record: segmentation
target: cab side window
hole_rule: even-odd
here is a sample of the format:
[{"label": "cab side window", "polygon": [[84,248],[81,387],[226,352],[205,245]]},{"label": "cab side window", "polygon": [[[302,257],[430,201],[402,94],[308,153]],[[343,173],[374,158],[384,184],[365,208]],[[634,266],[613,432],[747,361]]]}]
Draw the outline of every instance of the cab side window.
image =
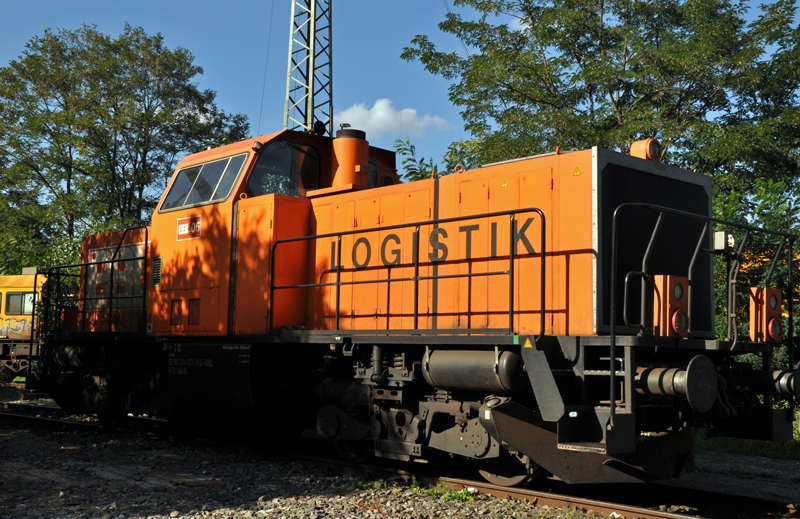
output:
[{"label": "cab side window", "polygon": [[6,315],[31,315],[33,312],[33,303],[36,297],[36,292],[11,292],[6,294]]},{"label": "cab side window", "polygon": [[297,142],[279,139],[267,143],[260,152],[247,183],[247,188],[250,196],[259,196],[273,193],[291,196],[305,196],[306,192],[319,188],[319,154],[314,147]]},{"label": "cab side window", "polygon": [[162,211],[184,207],[195,206],[215,202],[226,199],[229,195],[232,187],[236,180],[248,154],[241,154],[236,156],[213,161],[181,170],[178,174],[161,208]]}]

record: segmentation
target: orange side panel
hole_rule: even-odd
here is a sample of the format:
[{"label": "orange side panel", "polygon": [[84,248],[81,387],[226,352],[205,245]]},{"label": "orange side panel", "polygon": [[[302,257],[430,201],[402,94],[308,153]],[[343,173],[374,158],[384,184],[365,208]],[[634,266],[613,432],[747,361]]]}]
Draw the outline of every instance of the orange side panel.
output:
[{"label": "orange side panel", "polygon": [[559,282],[555,296],[554,333],[565,335],[590,335],[594,333],[593,268],[593,255],[592,150],[559,155],[558,173],[554,180],[554,203],[548,223],[548,231],[553,233],[555,254],[552,274]]},{"label": "orange side panel", "polygon": [[[509,323],[510,278],[504,273],[508,271],[510,246],[515,247],[513,291],[513,330],[520,334],[539,334],[542,311],[541,298],[545,295],[545,334],[593,334],[593,304],[592,155],[590,151],[506,163],[441,178],[394,186],[377,192],[366,191],[346,193],[313,200],[316,234],[363,229],[376,230],[342,238],[342,282],[362,282],[398,279],[391,283],[366,283],[341,287],[339,301],[340,329],[377,329],[408,330],[414,328],[414,314],[417,310],[419,329],[508,329]],[[518,214],[513,229],[510,217],[480,218],[433,225],[420,224],[418,277],[439,276],[438,282],[422,278],[418,283],[418,295],[415,301],[414,227],[388,231],[387,226],[527,208],[538,208],[546,215],[546,259],[541,256],[542,220],[536,211]],[[315,328],[335,329],[336,288],[313,289],[309,325]],[[319,240],[314,250],[315,283],[335,282],[336,238]],[[555,218],[559,206],[567,209],[568,217]],[[541,280],[542,260],[548,269],[543,287]],[[321,304],[314,301],[317,296],[325,296]]]},{"label": "orange side panel", "polygon": [[[532,163],[520,173],[520,205],[524,207],[534,207],[540,209],[546,216],[546,272],[545,287],[541,287],[541,233],[542,223],[538,213],[527,213],[519,216],[518,235],[522,235],[526,224],[529,224],[524,233],[528,240],[527,245],[520,236],[516,241],[517,254],[519,258],[515,262],[518,281],[516,287],[519,298],[515,301],[519,314],[516,330],[521,334],[539,334],[541,330],[541,292],[545,289],[545,333],[553,334],[553,313],[555,306],[553,295],[556,277],[553,271],[553,257],[554,245],[556,241],[551,223],[552,171],[550,167],[534,169],[532,167],[546,164]],[[498,225],[498,255],[508,254],[508,241],[502,238],[510,233],[509,224]],[[535,251],[531,255],[527,249],[528,244]]]},{"label": "orange side panel", "polygon": [[[378,320],[381,310],[378,300],[378,284],[374,282],[378,279],[378,271],[385,269],[380,262],[379,245],[380,232],[370,232],[354,236],[355,250],[351,249],[350,257],[343,264],[353,267],[353,281],[373,281],[370,283],[353,285],[352,290],[353,312],[351,319],[351,329],[376,329]],[[355,204],[355,229],[376,228],[380,226],[381,206],[380,196],[357,200]]]},{"label": "orange side panel", "polygon": [[268,320],[268,291],[270,246],[273,239],[273,220],[275,196],[263,196],[241,200],[236,204],[237,222],[236,266],[234,316],[234,333],[238,335],[243,334],[263,334],[267,332]]},{"label": "orange side panel", "polygon": [[[228,322],[231,245],[231,203],[227,202],[158,214],[154,214],[152,229],[152,257],[162,257],[162,273],[161,286],[150,288],[151,314],[148,321],[152,326],[152,331],[159,334],[203,335],[226,335]],[[199,326],[189,324],[189,300],[195,298],[189,291],[198,291],[201,300],[202,314],[209,317]],[[173,301],[180,301],[181,315],[179,323],[172,314]]]},{"label": "orange side panel", "polygon": [[[430,290],[431,284],[429,280],[421,280],[418,284],[418,298],[414,301],[414,281],[399,282],[402,287],[402,305],[400,309],[402,329],[413,329],[415,306],[418,313],[418,328],[427,328],[431,327],[430,314],[432,304]],[[422,222],[430,220],[432,212],[431,203],[433,181],[426,181],[417,186],[417,190],[406,193],[404,200],[404,214],[406,223]],[[400,277],[409,278],[414,276],[414,243],[415,227],[402,228],[403,258],[404,269]],[[419,243],[419,277],[430,277],[432,270],[429,265],[428,256],[432,250],[429,241],[431,226],[423,224],[420,228]]]},{"label": "orange side panel", "polygon": [[[309,236],[311,204],[308,199],[280,196],[276,196],[273,235],[274,241]],[[280,244],[275,251],[275,286],[301,285],[309,283],[309,251],[312,243],[307,240]],[[289,327],[307,326],[308,316],[307,299],[309,289],[303,288],[275,290],[272,306],[274,310],[273,330]]]},{"label": "orange side panel", "polygon": [[[411,246],[405,228],[386,231],[381,231],[378,253],[382,261],[392,266],[378,272],[380,279],[396,279],[403,276],[406,270],[402,265],[408,261],[404,254],[406,249],[410,250]],[[378,328],[398,329],[402,328],[402,307],[404,282],[388,282],[380,284],[378,291],[384,318],[379,320]],[[381,200],[382,214],[382,227],[404,224],[404,201],[408,197],[403,193],[384,195]]]},{"label": "orange side panel", "polygon": [[[459,316],[465,328],[488,328],[488,278],[484,276],[458,278],[458,287],[459,302],[458,309]],[[489,212],[489,181],[485,178],[461,183],[460,189],[461,217]],[[473,232],[475,238],[471,244],[471,253],[475,260],[466,260],[466,233],[464,233],[464,247],[461,257],[459,274],[476,274],[488,272],[486,258],[489,257],[487,232]],[[470,226],[480,225],[481,221],[477,219],[461,223],[460,226]],[[461,238],[460,233],[454,236]]]},{"label": "orange side panel", "polygon": [[[351,231],[354,227],[354,202],[344,200],[333,205],[332,232]],[[352,329],[353,305],[353,285],[346,285],[341,287],[339,301],[339,328],[345,330]],[[351,234],[343,237],[341,241],[341,251],[336,248],[337,258],[341,258],[342,271],[340,279],[341,282],[353,282],[353,263],[351,258],[355,239]],[[329,315],[333,317],[335,323],[336,311],[336,292],[333,290],[327,303]],[[331,277],[336,281],[336,273],[332,272]]]},{"label": "orange side panel", "polygon": [[[333,248],[336,243],[336,239],[317,239],[312,244],[312,265],[315,270],[310,279],[312,284],[322,284],[335,282],[336,278],[334,269],[336,254]],[[328,304],[335,292],[335,287],[315,287],[309,290],[309,313],[308,326],[312,329],[333,329],[333,310],[328,308]],[[330,233],[332,228],[333,205],[321,205],[313,208],[316,230],[315,234],[322,235]]]},{"label": "orange side panel", "polygon": [[[309,229],[310,200],[305,199],[274,195],[267,195],[240,201],[237,205],[237,230],[234,329],[234,334],[265,334],[268,329],[271,264],[270,259],[274,242],[279,240],[307,236]],[[275,254],[275,286],[281,286],[308,284],[308,242],[292,242],[278,245]],[[273,328],[306,326],[307,316],[307,289],[303,288],[275,289]]]},{"label": "orange side panel", "polygon": [[[432,297],[431,296],[432,314],[430,327],[436,329],[451,329],[459,327],[458,303],[459,299],[457,278],[445,278],[431,283]],[[431,270],[441,276],[445,276],[458,274],[461,263],[462,255],[459,251],[459,228],[466,224],[457,223],[443,224],[439,227],[448,234],[446,239],[442,233],[438,235],[439,240],[448,247],[448,253],[446,261],[432,265]],[[439,179],[438,194],[439,204],[434,202],[432,214],[437,219],[446,219],[459,216],[460,206],[457,193],[459,188],[458,177],[454,175],[449,175]]]},{"label": "orange side panel", "polygon": [[[515,172],[489,178],[489,212],[497,212],[520,208],[520,174]],[[489,328],[509,328],[508,308],[509,304],[509,275],[487,277],[489,300]],[[508,244],[510,239],[509,216],[492,218],[496,232],[492,236],[491,227],[480,234],[485,237],[482,241],[485,256],[490,258],[493,241],[497,252],[497,242],[506,244],[502,249],[504,254],[508,254]],[[518,229],[523,229],[529,217],[534,219],[525,235],[533,239],[533,228],[538,226],[538,217],[534,213],[517,215]],[[515,259],[516,274],[519,274],[519,264],[530,264],[525,242],[517,245],[518,259]],[[507,271],[510,263],[507,258],[491,260],[488,270],[492,272]],[[514,279],[515,309],[519,309],[520,279]],[[535,254],[539,252],[538,241],[533,247]],[[530,201],[525,207],[532,205],[542,205],[538,202]],[[547,198],[549,193],[545,192],[538,195]],[[519,318],[514,324],[515,328],[519,326]],[[535,292],[540,293],[538,287]],[[536,264],[541,264],[537,259]]]}]

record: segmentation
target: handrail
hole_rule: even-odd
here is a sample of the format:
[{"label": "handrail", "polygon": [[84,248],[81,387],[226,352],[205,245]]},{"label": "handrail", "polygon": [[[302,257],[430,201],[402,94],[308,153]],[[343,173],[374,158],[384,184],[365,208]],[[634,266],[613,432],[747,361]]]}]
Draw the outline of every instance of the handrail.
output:
[{"label": "handrail", "polygon": [[[336,286],[335,329],[330,331],[339,331],[340,295],[341,286],[378,283],[388,283],[404,281],[413,281],[415,294],[414,301],[414,330],[418,330],[419,281],[482,276],[509,275],[509,323],[508,334],[514,334],[513,318],[514,314],[514,258],[516,254],[516,231],[515,224],[517,214],[535,212],[540,216],[541,240],[540,253],[541,259],[540,331],[534,342],[539,342],[544,335],[545,325],[546,239],[546,221],[544,213],[537,207],[528,208],[441,219],[346,231],[278,240],[273,244],[270,259],[270,294],[269,331],[273,331],[274,317],[274,294],[276,290]],[[509,216],[510,231],[509,236],[509,269],[496,272],[425,276],[419,276],[419,261],[420,249],[419,245],[420,227],[425,226],[435,226],[455,222],[498,217]],[[342,267],[342,237],[366,233],[387,231],[415,227],[413,235],[414,276],[390,279],[341,282]],[[287,243],[324,239],[337,238],[336,282],[327,283],[275,286],[275,278],[276,251],[278,246]]]},{"label": "handrail", "polygon": [[[125,228],[111,258],[107,260],[84,262],[50,267],[47,272],[47,285],[44,309],[42,334],[46,335],[49,331],[49,306],[58,306],[66,302],[77,302],[82,303],[81,331],[85,331],[86,324],[87,302],[101,300],[109,300],[108,330],[112,331],[113,301],[121,299],[142,299],[142,314],[146,319],[147,311],[147,268],[149,233],[147,226],[140,225]],[[138,295],[114,295],[114,286],[113,281],[114,263],[143,260],[142,273],[142,293]],[[88,297],[88,288],[87,284],[88,266],[111,264],[109,295],[101,297]],[[121,259],[116,258],[128,232],[136,229],[144,229],[144,235],[143,255]],[[83,289],[82,294],[77,297],[62,297],[61,290],[61,277],[75,277],[82,278]],[[63,273],[62,270],[79,267],[84,271],[80,274]],[[51,288],[55,283],[57,292],[55,299],[51,299]]]},{"label": "handrail", "polygon": [[[748,236],[750,232],[761,232],[789,239],[788,258],[789,273],[788,286],[790,296],[789,301],[789,337],[784,338],[789,347],[789,363],[793,363],[792,344],[793,327],[792,304],[793,293],[792,261],[791,254],[793,243],[800,236],[790,233],[765,229],[760,227],[723,220],[712,217],[648,203],[632,202],[619,205],[615,210],[612,218],[610,292],[610,395],[610,413],[609,418],[611,427],[615,426],[616,398],[616,291],[616,283],[618,236],[617,226],[618,217],[622,210],[637,208],[659,211],[659,227],[664,213],[670,214],[714,224],[718,224],[745,230]],[[731,281],[735,282],[734,268],[731,268],[728,290],[729,300],[729,313],[731,304]],[[697,252],[696,250],[689,268],[693,268]],[[777,254],[769,271],[772,271],[778,259]],[[706,226],[701,237],[701,241],[708,231]],[[744,243],[739,248],[740,255]],[[648,272],[641,272],[646,277]],[[793,370],[793,365],[788,370]]]}]

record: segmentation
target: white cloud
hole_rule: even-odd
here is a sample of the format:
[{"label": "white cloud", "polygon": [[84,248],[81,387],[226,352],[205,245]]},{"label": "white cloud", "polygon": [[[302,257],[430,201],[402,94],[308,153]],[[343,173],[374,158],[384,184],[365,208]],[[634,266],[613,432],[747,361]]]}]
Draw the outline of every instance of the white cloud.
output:
[{"label": "white cloud", "polygon": [[527,30],[530,28],[529,24],[525,22],[522,18],[516,16],[511,18],[508,24],[509,29],[516,31],[522,31]]},{"label": "white cloud", "polygon": [[448,127],[447,121],[440,117],[427,114],[419,116],[417,110],[410,108],[405,108],[399,111],[394,108],[391,100],[384,98],[377,100],[371,108],[367,108],[364,103],[358,103],[347,109],[335,112],[334,117],[334,128],[338,129],[339,123],[349,123],[352,128],[362,130],[367,133],[367,138],[376,138],[386,133],[405,136],[424,137],[428,130],[441,130]]}]

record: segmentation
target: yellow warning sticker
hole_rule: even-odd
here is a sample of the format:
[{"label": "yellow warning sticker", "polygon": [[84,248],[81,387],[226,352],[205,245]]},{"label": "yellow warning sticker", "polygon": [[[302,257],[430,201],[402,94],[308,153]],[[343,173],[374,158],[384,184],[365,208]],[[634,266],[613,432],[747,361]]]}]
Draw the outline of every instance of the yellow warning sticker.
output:
[{"label": "yellow warning sticker", "polygon": [[504,179],[501,185],[501,188],[507,188],[508,186],[506,179],[505,181]]},{"label": "yellow warning sticker", "polygon": [[523,348],[533,348],[533,346],[529,337],[528,337],[525,342]]},{"label": "yellow warning sticker", "polygon": [[575,172],[574,170],[573,176],[580,176],[581,174],[581,173],[577,167],[576,166]]}]

